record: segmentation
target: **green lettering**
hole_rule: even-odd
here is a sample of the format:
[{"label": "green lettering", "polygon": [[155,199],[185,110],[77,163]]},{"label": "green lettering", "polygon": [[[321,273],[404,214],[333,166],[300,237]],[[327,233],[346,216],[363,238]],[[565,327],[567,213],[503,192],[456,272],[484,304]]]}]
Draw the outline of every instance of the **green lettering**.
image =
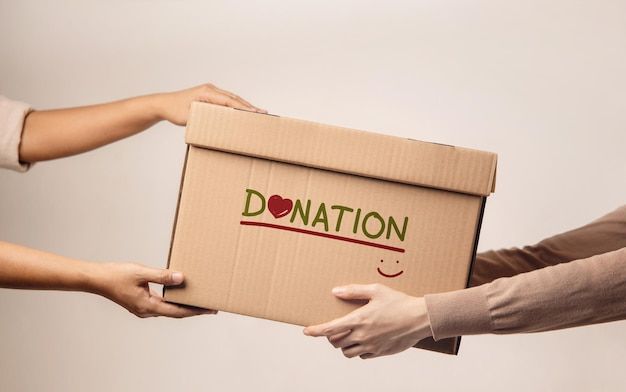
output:
[{"label": "green lettering", "polygon": [[408,217],[405,217],[404,219],[402,231],[399,231],[399,229],[393,217],[391,215],[388,222],[386,237],[388,239],[390,239],[391,233],[391,229],[393,228],[400,241],[404,241],[405,236],[408,223]]},{"label": "green lettering", "polygon": [[320,222],[324,224],[324,231],[328,231],[328,220],[327,213],[325,207],[325,203],[321,203],[319,207],[314,220],[313,221],[311,227],[315,227],[316,224]]},{"label": "green lettering", "polygon": [[[256,190],[250,189],[246,189],[247,196],[246,198],[244,210],[241,215],[248,217],[260,215],[264,211],[266,202],[264,196]],[[260,207],[255,211],[250,211],[251,199],[255,194],[260,202]]]},{"label": "green lettering", "polygon": [[306,208],[307,209],[303,209],[301,201],[297,199],[294,204],[294,205],[290,221],[292,224],[295,220],[297,215],[299,215],[304,225],[307,225],[308,223],[310,211],[311,201],[307,199]]},{"label": "green lettering", "polygon": [[356,215],[355,220],[353,226],[353,233],[357,233],[358,226],[361,212],[361,210],[359,207],[356,212]]},{"label": "green lettering", "polygon": [[[384,231],[385,227],[385,223],[381,215],[376,212],[368,212],[370,213],[366,214],[363,220],[362,225],[362,230],[365,235],[369,238],[374,239],[380,237]],[[368,231],[367,226],[368,219],[372,217],[379,221],[380,223],[380,227],[379,231],[375,234],[372,234]]]},{"label": "green lettering", "polygon": [[330,209],[336,210],[335,209],[339,211],[338,214],[335,229],[336,232],[339,232],[340,230],[342,219],[344,212],[353,212],[353,209],[349,207],[338,205],[334,205],[330,207],[332,208]]}]

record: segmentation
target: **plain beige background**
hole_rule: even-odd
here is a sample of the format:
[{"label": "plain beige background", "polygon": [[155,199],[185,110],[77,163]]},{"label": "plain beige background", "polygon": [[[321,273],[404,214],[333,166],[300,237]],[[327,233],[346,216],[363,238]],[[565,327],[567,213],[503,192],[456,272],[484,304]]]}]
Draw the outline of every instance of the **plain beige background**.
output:
[{"label": "plain beige background", "polygon": [[[286,2],[130,1],[0,1],[0,93],[44,109],[105,101],[143,93],[188,87],[208,80],[236,92],[274,113],[419,139],[489,150],[500,154],[497,192],[488,202],[479,249],[530,244],[550,234],[581,225],[624,203],[626,188],[626,4],[622,1],[434,1],[395,2],[333,1]],[[260,390],[267,391],[402,391],[406,390],[613,391],[626,389],[622,370],[626,352],[625,322],[534,335],[465,337],[458,358],[413,349],[393,357],[367,361],[345,359],[325,341],[302,337],[301,328],[227,314],[183,320],[139,319],[106,300],[86,294],[0,290],[0,391]],[[89,260],[133,260],[156,266],[165,266],[184,150],[182,129],[162,123],[146,133],[89,154],[38,165],[28,174],[0,171],[0,239]]]}]

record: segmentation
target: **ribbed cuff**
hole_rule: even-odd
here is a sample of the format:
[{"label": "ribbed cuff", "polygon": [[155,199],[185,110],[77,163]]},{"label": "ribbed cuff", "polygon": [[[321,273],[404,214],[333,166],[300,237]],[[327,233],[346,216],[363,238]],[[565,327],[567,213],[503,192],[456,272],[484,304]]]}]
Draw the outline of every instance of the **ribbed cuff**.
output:
[{"label": "ribbed cuff", "polygon": [[425,295],[425,301],[428,314],[431,325],[432,335],[434,340],[438,340],[451,337],[475,334],[489,333],[493,331],[491,317],[488,306],[485,285],[471,288],[443,293],[431,294]]},{"label": "ribbed cuff", "polygon": [[31,165],[19,161],[19,150],[25,117],[29,113],[31,109],[29,105],[21,102],[12,101],[0,96],[0,120],[3,120],[0,124],[0,167],[15,170],[21,172],[28,170]]}]

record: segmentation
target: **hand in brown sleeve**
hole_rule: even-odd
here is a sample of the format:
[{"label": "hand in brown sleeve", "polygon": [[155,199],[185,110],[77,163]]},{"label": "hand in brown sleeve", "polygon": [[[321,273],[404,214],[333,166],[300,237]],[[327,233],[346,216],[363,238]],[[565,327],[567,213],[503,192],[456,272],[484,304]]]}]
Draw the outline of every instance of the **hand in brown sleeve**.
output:
[{"label": "hand in brown sleeve", "polygon": [[626,204],[608,214],[588,224],[576,229],[559,234],[543,240],[536,245],[484,252],[477,255],[471,279],[471,286],[476,286],[493,281],[498,278],[511,276],[545,267],[575,260],[587,258],[594,255],[605,253],[626,247]]},{"label": "hand in brown sleeve", "polygon": [[474,286],[486,282],[492,282],[483,285],[453,292],[427,295],[425,299],[434,339],[438,340],[443,338],[468,334],[534,332],[626,319],[626,223],[626,205],[583,227],[551,237],[534,246],[487,252],[479,256],[472,282]]}]

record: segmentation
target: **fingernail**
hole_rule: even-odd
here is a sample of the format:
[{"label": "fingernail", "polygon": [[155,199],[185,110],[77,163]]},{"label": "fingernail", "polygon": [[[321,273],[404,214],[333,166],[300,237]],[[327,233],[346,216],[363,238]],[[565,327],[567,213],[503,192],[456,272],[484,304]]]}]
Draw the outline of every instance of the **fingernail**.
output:
[{"label": "fingernail", "polygon": [[182,273],[180,272],[173,272],[171,276],[171,280],[173,284],[180,284],[183,282],[184,278]]},{"label": "fingernail", "polygon": [[307,328],[305,328],[304,330],[303,328],[303,333],[304,335],[309,336],[309,332]]},{"label": "fingernail", "polygon": [[336,287],[332,289],[332,293],[336,295],[340,295],[344,293],[346,291],[344,287]]}]

